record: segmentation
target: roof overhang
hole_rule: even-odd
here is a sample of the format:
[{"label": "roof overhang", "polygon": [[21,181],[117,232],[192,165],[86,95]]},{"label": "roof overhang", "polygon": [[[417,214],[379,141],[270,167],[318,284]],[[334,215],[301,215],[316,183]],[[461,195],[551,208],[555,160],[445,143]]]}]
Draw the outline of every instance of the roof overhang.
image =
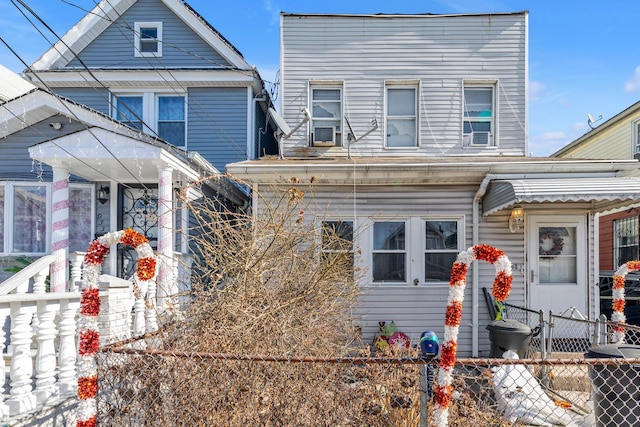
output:
[{"label": "roof overhang", "polygon": [[143,141],[105,129],[93,127],[82,131],[38,144],[29,148],[30,157],[51,166],[67,169],[71,173],[85,179],[94,181],[107,180],[122,182],[157,182],[160,169],[171,168],[174,172],[174,179],[183,178],[196,181],[200,176],[199,172],[184,161],[162,147],[151,145]]},{"label": "roof overhang", "polygon": [[558,178],[549,179],[516,179],[496,180],[491,182],[483,199],[483,215],[487,216],[519,204],[586,202],[590,203],[592,211],[601,213],[640,203],[640,178],[634,177],[598,177]]}]

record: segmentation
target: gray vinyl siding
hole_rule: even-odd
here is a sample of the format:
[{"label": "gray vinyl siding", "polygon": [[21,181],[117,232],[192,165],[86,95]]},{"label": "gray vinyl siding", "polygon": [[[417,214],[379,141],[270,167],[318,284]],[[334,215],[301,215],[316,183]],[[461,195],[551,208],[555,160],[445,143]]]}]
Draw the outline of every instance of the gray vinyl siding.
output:
[{"label": "gray vinyl siding", "polygon": [[[356,220],[356,245],[363,253],[356,256],[356,262],[362,261],[357,257],[370,257],[367,241],[370,230],[363,228],[364,220],[400,220],[412,218],[431,219],[462,217],[464,241],[460,250],[465,250],[473,245],[472,202],[477,186],[431,186],[419,187],[406,185],[402,187],[357,187],[355,207],[353,201],[353,191],[348,187],[319,188],[305,191],[304,203],[309,205],[299,207],[304,211],[306,220],[319,222],[326,219]],[[362,328],[364,341],[370,343],[378,329],[378,321],[392,321],[416,343],[424,330],[434,330],[442,340],[444,333],[445,311],[449,289],[448,283],[422,283],[418,285],[388,285],[368,284],[365,279],[361,301],[355,313]],[[474,262],[469,270],[459,340],[459,355],[470,356],[472,347],[472,285],[473,269],[479,269],[478,333],[480,355],[488,356],[490,347],[486,326],[491,320],[482,293],[483,286],[490,290],[495,276],[495,267],[485,262]],[[523,264],[524,252],[521,233],[509,233],[507,226],[507,217],[505,213],[485,219],[480,217],[480,228],[479,243],[491,244],[504,250],[513,262]],[[513,291],[508,301],[519,306],[525,306],[524,279],[522,273],[514,271]],[[423,236],[413,235],[406,239],[421,239]],[[411,253],[411,257],[422,257],[421,253]],[[411,283],[413,277],[407,277]]]},{"label": "gray vinyl siding", "polygon": [[67,98],[79,104],[81,104],[107,115],[111,115],[110,100],[110,96],[109,91],[105,88],[68,88],[60,87],[55,89],[55,93],[59,95]]},{"label": "gray vinyl siding", "polygon": [[[424,16],[383,17],[359,16],[282,16],[282,110],[285,120],[291,124],[297,123],[301,107],[308,107],[308,88],[310,83],[324,81],[343,82],[343,111],[358,134],[365,133],[372,118],[376,118],[381,128],[357,144],[356,150],[364,155],[414,155],[418,156],[465,155],[526,155],[527,13],[502,15]],[[419,87],[419,148],[397,149],[384,149],[385,123],[385,82],[413,82]],[[463,86],[465,82],[496,81],[496,148],[462,147]],[[285,142],[287,148],[307,146],[308,125]]]},{"label": "gray vinyl siding", "polygon": [[188,94],[188,151],[196,151],[216,167],[219,171],[224,172],[226,164],[246,160],[247,142],[247,126],[249,120],[247,116],[247,90],[243,88],[190,88]]},{"label": "gray vinyl siding", "polygon": [[[230,64],[216,51],[200,37],[161,2],[153,0],[139,0],[82,51],[79,56],[83,63],[91,68],[113,68],[117,69],[130,68],[144,69],[157,68],[229,68]],[[156,58],[140,58],[134,56],[134,34],[135,22],[163,22],[163,40],[162,57]],[[84,67],[76,58],[65,67],[70,68]]]},{"label": "gray vinyl siding", "polygon": [[[38,143],[83,129],[82,125],[63,116],[53,116],[48,119],[0,139],[0,149],[2,153],[0,157],[0,180],[50,181],[52,177],[52,170],[50,166],[32,160],[29,156],[28,148]],[[48,125],[53,122],[59,122],[63,124],[63,128],[58,132]]]}]

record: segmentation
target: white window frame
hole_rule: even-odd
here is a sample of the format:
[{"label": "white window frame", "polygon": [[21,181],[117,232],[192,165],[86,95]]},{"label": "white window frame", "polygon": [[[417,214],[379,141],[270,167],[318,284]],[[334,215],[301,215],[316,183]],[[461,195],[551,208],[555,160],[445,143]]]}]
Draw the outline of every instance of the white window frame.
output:
[{"label": "white window frame", "polygon": [[[396,82],[390,81],[385,83],[385,105],[384,109],[385,115],[385,132],[384,145],[385,149],[397,149],[418,148],[420,145],[420,136],[419,131],[420,127],[419,122],[419,113],[420,85],[416,82]],[[388,131],[389,127],[389,118],[398,120],[414,120],[414,126],[415,140],[413,145],[399,146],[390,146],[388,142],[389,135]],[[414,115],[399,115],[389,116],[389,90],[410,89],[414,91]]]},{"label": "white window frame", "polygon": [[[462,89],[462,105],[461,130],[463,142],[463,147],[498,147],[498,122],[497,111],[498,107],[497,94],[498,81],[464,81]],[[467,89],[472,90],[491,90],[492,99],[491,104],[492,109],[490,118],[482,118],[468,119],[466,114],[467,110],[467,106],[466,93]],[[482,144],[474,142],[473,132],[465,132],[465,122],[474,123],[490,122],[489,140],[487,144]]]},{"label": "white window frame", "polygon": [[[162,57],[163,33],[163,26],[162,22],[134,22],[134,53],[135,57]],[[157,50],[153,52],[143,52],[141,48],[143,40],[141,36],[141,28],[155,28],[157,31],[157,36],[154,40],[157,44]]]},{"label": "white window frame", "polygon": [[632,142],[632,157],[637,158],[640,153],[640,120],[635,120],[637,121],[632,122],[632,128],[631,132],[632,132],[631,138]]},{"label": "white window frame", "polygon": [[[621,218],[614,220],[612,225],[613,229],[613,249],[614,267],[616,268],[620,266],[621,264],[619,252],[622,247],[630,247],[637,246],[640,242],[636,242],[636,244],[631,245],[629,244],[625,245],[621,245],[619,233],[619,229],[621,225],[625,222],[630,222],[630,220],[635,220],[635,232],[638,233],[638,228],[640,225],[640,217],[636,216],[630,216],[632,217]],[[632,227],[633,224],[629,225],[626,225]]]},{"label": "white window frame", "polygon": [[[50,252],[51,216],[51,183],[27,181],[23,182],[19,181],[6,181],[0,184],[4,189],[4,245],[0,249],[0,254],[6,256],[18,256],[22,255],[29,256],[42,256]],[[18,252],[13,250],[14,228],[14,222],[13,218],[15,187],[26,187],[29,186],[44,186],[46,195],[45,220],[45,227],[44,234],[45,240],[44,244],[45,252]]]},{"label": "white window frame", "polygon": [[[344,147],[346,143],[345,138],[347,134],[343,131],[344,127],[344,84],[340,81],[309,81],[308,91],[309,107],[311,114],[311,119],[309,125],[309,145],[312,147],[320,147],[315,145],[313,140],[315,127],[323,127],[322,122],[330,123],[326,126],[333,126],[332,122],[338,121],[339,125],[335,127],[334,136],[334,143],[333,147]],[[340,95],[339,98],[339,117],[335,118],[314,117],[314,103],[319,102],[314,100],[314,90],[338,90]],[[324,101],[334,103],[337,101]]]},{"label": "white window frame", "polygon": [[117,102],[116,98],[122,96],[138,96],[142,97],[142,130],[143,132],[154,136],[158,134],[159,102],[159,98],[163,96],[183,97],[184,101],[184,120],[185,126],[184,145],[172,145],[182,148],[187,149],[188,144],[187,140],[188,126],[188,97],[186,92],[171,90],[159,90],[144,92],[137,90],[114,90],[111,94],[111,111],[112,109],[111,117],[117,118],[116,104]]},{"label": "white window frame", "polygon": [[[411,270],[409,265],[411,260],[410,256],[411,252],[411,236],[409,224],[409,219],[387,218],[376,218],[371,221],[370,234],[369,232],[370,240],[369,265],[371,266],[369,278],[369,282],[374,286],[399,285],[406,285],[409,283]],[[405,254],[404,271],[405,281],[374,281],[373,270],[374,272],[374,254]],[[405,236],[404,249],[375,249],[375,223],[403,223]]]}]

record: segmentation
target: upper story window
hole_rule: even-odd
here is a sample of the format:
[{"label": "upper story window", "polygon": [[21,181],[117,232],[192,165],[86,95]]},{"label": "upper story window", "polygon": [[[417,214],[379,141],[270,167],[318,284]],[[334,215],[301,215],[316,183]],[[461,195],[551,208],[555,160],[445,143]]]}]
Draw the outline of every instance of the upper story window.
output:
[{"label": "upper story window", "polygon": [[464,114],[463,121],[463,133],[464,145],[485,146],[494,146],[495,126],[495,111],[494,86],[480,85],[465,85],[463,97]]},{"label": "upper story window", "polygon": [[631,260],[637,260],[640,254],[639,235],[640,224],[638,215],[613,221],[614,235],[614,266],[619,266]]},{"label": "upper story window", "polygon": [[637,156],[640,152],[640,120],[638,121],[633,122],[632,127],[633,154],[637,158],[639,157]]},{"label": "upper story window", "polygon": [[411,86],[390,85],[386,87],[386,147],[414,147],[418,146],[417,139],[417,87]]},{"label": "upper story window", "polygon": [[134,53],[136,57],[157,57],[162,56],[162,22],[136,22],[134,32],[134,42],[135,44]]},{"label": "upper story window", "polygon": [[181,95],[154,93],[130,94],[125,93],[113,97],[113,117],[130,126],[151,134],[156,134],[164,140],[174,145],[182,147],[186,145],[186,97]]},{"label": "upper story window", "polygon": [[313,84],[310,88],[311,104],[311,145],[323,147],[338,146],[342,146],[342,87],[331,85],[317,85]]}]

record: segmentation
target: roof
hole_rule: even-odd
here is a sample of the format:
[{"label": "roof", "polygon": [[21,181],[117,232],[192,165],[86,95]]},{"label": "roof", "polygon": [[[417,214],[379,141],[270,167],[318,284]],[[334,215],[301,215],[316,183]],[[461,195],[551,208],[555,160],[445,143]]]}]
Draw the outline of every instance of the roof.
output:
[{"label": "roof", "polygon": [[315,13],[299,13],[281,12],[280,16],[289,16],[294,17],[298,16],[302,17],[306,16],[323,17],[334,17],[385,18],[432,18],[455,17],[460,17],[471,16],[475,17],[480,16],[496,16],[519,15],[529,15],[528,9],[523,11],[515,12],[468,13],[446,14],[435,14],[431,13],[413,14],[389,13],[365,14],[347,14]]},{"label": "roof", "polygon": [[598,126],[590,130],[583,135],[560,149],[551,155],[551,157],[559,157],[569,152],[583,143],[603,132],[628,117],[640,111],[640,100],[634,104],[604,122]]},{"label": "roof", "polygon": [[18,97],[36,89],[36,86],[4,67],[5,66],[0,65],[0,103],[5,102],[11,99]]},{"label": "roof", "polygon": [[[31,67],[32,71],[43,71],[57,68],[61,68],[74,58],[76,53],[80,52],[94,40],[118,18],[137,2],[137,0],[103,0],[66,33],[58,42],[44,53]],[[215,50],[237,69],[250,70],[254,69],[245,60],[241,53],[210,24],[190,6],[182,0],[156,0],[163,3],[170,9]]]},{"label": "roof", "polygon": [[518,204],[531,203],[576,202],[591,202],[593,210],[601,212],[614,207],[618,208],[621,202],[639,203],[640,197],[640,178],[634,177],[599,177],[559,178],[543,179],[512,179],[492,181],[483,200],[483,214],[487,216],[504,209],[508,209]]}]

